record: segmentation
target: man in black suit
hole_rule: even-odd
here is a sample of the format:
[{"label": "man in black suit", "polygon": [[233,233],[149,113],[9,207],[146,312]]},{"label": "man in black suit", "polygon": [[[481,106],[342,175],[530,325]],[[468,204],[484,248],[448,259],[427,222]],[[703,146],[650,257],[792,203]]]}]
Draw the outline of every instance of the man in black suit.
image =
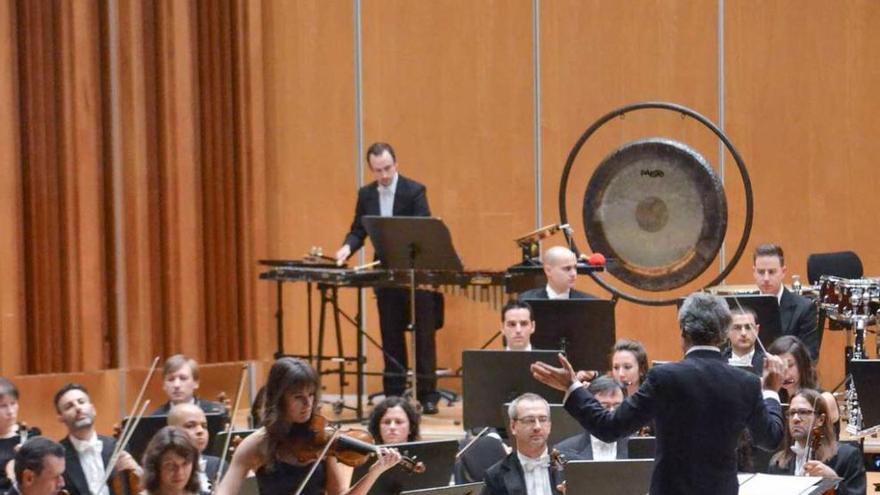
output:
[{"label": "man in black suit", "polygon": [[783,283],[787,271],[783,251],[780,246],[772,244],[760,244],[753,253],[753,276],[760,292],[764,294],[776,296],[779,304],[780,316],[780,327],[783,334],[797,336],[810,350],[811,358],[816,362],[819,354],[819,335],[817,329],[818,316],[815,304],[807,298],[793,293],[786,288]]},{"label": "man in black suit", "polygon": [[553,246],[545,252],[543,258],[543,267],[547,280],[546,286],[528,290],[520,294],[520,299],[593,299],[592,295],[574,289],[577,276],[576,265],[577,261],[576,256],[571,250],[562,246]]},{"label": "man in black suit", "polygon": [[485,474],[482,495],[559,495],[557,488],[561,482],[559,470],[551,466],[547,443],[551,429],[549,404],[542,397],[532,393],[526,393],[514,399],[510,404],[508,409],[509,423],[508,430],[515,440],[516,450],[488,469]]},{"label": "man in black suit", "polygon": [[742,428],[748,427],[756,444],[765,449],[774,449],[782,439],[784,427],[777,391],[781,385],[784,365],[778,356],[768,356],[764,369],[764,390],[762,398],[761,383],[756,376],[728,364],[718,349],[732,320],[726,302],[715,296],[698,293],[688,297],[680,309],[678,318],[685,358],[681,361],[652,368],[637,392],[612,413],[607,411],[577,379],[576,374],[566,359],[560,355],[561,369],[540,362],[531,365],[535,378],[551,387],[569,391],[564,403],[567,411],[595,436],[608,442],[625,437],[653,419],[657,438],[656,456],[650,491],[652,495],[683,494],[734,495],[738,493],[736,446]]},{"label": "man in black suit", "polygon": [[10,495],[53,495],[58,494],[65,484],[63,474],[65,470],[65,451],[61,445],[40,435],[30,439],[21,445],[14,458],[16,484],[5,494]]},{"label": "man in black suit", "polygon": [[[359,189],[354,219],[342,246],[336,253],[337,262],[341,263],[363,246],[367,233],[362,222],[363,215],[426,217],[430,216],[425,186],[398,174],[396,158],[393,148],[388,143],[374,143],[368,149],[366,158],[375,181]],[[406,389],[406,375],[408,364],[404,333],[410,322],[409,290],[396,288],[379,288],[375,290],[380,321],[385,369],[383,387],[385,396],[402,396]],[[416,351],[417,395],[425,414],[436,414],[439,395],[436,390],[436,364],[435,331],[440,310],[435,303],[436,292],[417,290],[416,295]]]},{"label": "man in black suit", "polygon": [[202,492],[210,493],[218,473],[220,461],[219,457],[204,453],[210,442],[210,437],[207,419],[203,410],[195,404],[184,403],[173,406],[168,415],[167,422],[168,426],[175,426],[184,430],[200,454],[198,466],[194,466],[197,470]]},{"label": "man in black suit", "polygon": [[[866,477],[863,457],[859,449],[848,443],[837,443],[832,422],[828,419],[828,405],[817,390],[801,389],[790,399],[790,406],[787,412],[788,426],[780,451],[775,454],[771,460],[768,473],[772,474],[803,475],[830,478],[842,478],[835,491],[837,495],[861,495],[866,493]],[[814,441],[819,445],[807,456],[807,444]],[[815,428],[821,431],[822,435],[816,436]]]},{"label": "man in black suit", "polygon": [[[554,447],[569,460],[611,460],[628,458],[628,443],[626,437],[615,442],[605,442],[593,436],[588,431],[584,432],[561,441]],[[599,377],[590,383],[588,390],[607,411],[614,411],[624,400],[624,386],[608,375]]]},{"label": "man in black suit", "polygon": [[763,370],[764,353],[755,346],[760,326],[756,323],[757,319],[755,312],[749,308],[736,308],[731,311],[732,323],[727,333],[727,344],[722,353],[730,364],[742,366],[751,366],[759,376]]},{"label": "man in black suit", "polygon": [[[66,452],[65,456],[66,466],[64,473],[65,489],[72,495],[108,495],[110,483],[104,483],[104,473],[117,441],[114,438],[97,434],[94,428],[95,409],[86,389],[82,385],[70,383],[61,388],[55,395],[54,402],[58,417],[68,430],[68,435],[60,442]],[[114,467],[115,471],[132,470],[140,476],[143,471],[128,452],[122,451]]]},{"label": "man in black suit", "polygon": [[167,359],[163,367],[163,388],[169,399],[168,401],[151,413],[151,415],[168,415],[172,406],[185,403],[194,404],[201,408],[206,413],[219,413],[226,414],[226,408],[219,403],[197,397],[195,393],[199,386],[199,366],[195,360],[182,354],[176,354]]}]

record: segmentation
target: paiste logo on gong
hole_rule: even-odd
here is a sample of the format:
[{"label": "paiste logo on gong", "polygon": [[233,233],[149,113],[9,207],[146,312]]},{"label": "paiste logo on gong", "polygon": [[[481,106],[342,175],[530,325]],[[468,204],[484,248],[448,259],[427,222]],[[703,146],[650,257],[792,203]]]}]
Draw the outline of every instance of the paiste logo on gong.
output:
[{"label": "paiste logo on gong", "polygon": [[644,177],[646,176],[652,178],[661,178],[665,176],[664,170],[656,169],[642,169],[640,173],[641,176]]}]

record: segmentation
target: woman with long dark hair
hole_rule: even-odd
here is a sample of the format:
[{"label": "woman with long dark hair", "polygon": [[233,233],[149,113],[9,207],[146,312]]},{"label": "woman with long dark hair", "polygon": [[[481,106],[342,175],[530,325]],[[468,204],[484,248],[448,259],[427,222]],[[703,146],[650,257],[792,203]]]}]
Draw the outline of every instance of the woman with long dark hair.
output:
[{"label": "woman with long dark hair", "polygon": [[[256,474],[260,494],[293,493],[308,475],[315,461],[306,463],[299,462],[297,448],[311,435],[310,428],[318,398],[319,380],[316,371],[306,362],[295,358],[285,357],[276,361],[271,368],[265,388],[263,426],[244,440],[236,450],[229,469],[218,489],[218,495],[231,495],[239,493],[242,480],[252,469]],[[380,448],[378,460],[372,465],[367,474],[349,489],[340,465],[331,457],[325,458],[315,469],[304,490],[303,495],[333,495],[365,495],[381,473],[398,463],[401,457],[395,449]]]},{"label": "woman with long dark hair", "polygon": [[144,453],[143,462],[144,475],[143,482],[145,492],[149,495],[198,495],[200,491],[200,485],[197,471],[194,467],[199,464],[199,452],[184,429],[174,426],[166,426],[157,432],[150,441]]}]

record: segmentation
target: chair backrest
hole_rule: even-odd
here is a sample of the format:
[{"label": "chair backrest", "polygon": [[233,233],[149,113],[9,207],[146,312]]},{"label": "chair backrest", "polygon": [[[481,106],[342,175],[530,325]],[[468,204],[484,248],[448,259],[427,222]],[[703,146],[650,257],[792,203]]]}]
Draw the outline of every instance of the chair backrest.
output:
[{"label": "chair backrest", "polygon": [[864,274],[862,262],[856,253],[851,251],[843,251],[839,252],[817,253],[810,255],[807,260],[807,269],[808,279],[810,284],[816,284],[822,275],[828,275],[851,279],[861,278]]}]

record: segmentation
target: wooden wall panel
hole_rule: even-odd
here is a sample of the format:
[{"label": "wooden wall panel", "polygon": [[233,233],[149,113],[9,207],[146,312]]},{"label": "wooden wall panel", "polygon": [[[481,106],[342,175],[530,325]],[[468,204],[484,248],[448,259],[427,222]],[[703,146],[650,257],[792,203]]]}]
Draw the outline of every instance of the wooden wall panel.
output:
[{"label": "wooden wall panel", "polygon": [[24,251],[22,205],[22,173],[19,160],[19,142],[18,65],[16,26],[16,2],[0,2],[0,67],[7,68],[0,73],[0,106],[8,117],[0,120],[0,224],[5,235],[0,236],[0,273],[4,274],[0,287],[0,336],[7,350],[0,361],[0,374],[7,376],[19,372],[26,361],[24,354],[25,331],[24,278]]},{"label": "wooden wall panel", "polygon": [[[754,184],[757,210],[752,243],[777,242],[785,248],[789,274],[798,274],[806,281],[806,259],[810,253],[854,249],[865,264],[865,276],[876,276],[880,267],[880,252],[873,248],[877,240],[871,213],[880,206],[874,164],[880,145],[874,137],[880,130],[880,102],[875,91],[880,85],[880,63],[876,55],[880,37],[875,28],[880,19],[880,5],[867,1],[832,4],[812,0],[793,9],[790,3],[776,1],[757,4],[749,2],[726,2],[727,127],[750,166]],[[835,385],[843,376],[843,334],[826,332],[820,359],[820,373],[826,388]],[[735,282],[751,281],[749,259],[738,267],[730,279]]]},{"label": "wooden wall panel", "polygon": [[[710,2],[646,1],[637,2],[569,1],[541,2],[542,138],[542,217],[545,224],[559,221],[558,198],[561,174],[570,150],[584,131],[599,117],[621,106],[641,101],[670,101],[690,107],[712,120],[717,117],[717,82],[716,5]],[[584,193],[590,177],[601,160],[618,146],[641,137],[664,136],[686,143],[701,153],[717,167],[714,142],[709,134],[693,121],[663,111],[639,111],[608,123],[586,143],[573,167],[566,196],[570,222],[575,229],[576,244],[583,251],[590,252],[581,215]],[[616,336],[638,339],[644,343],[651,359],[678,359],[681,355],[674,309],[647,307],[621,301],[616,306]],[[654,299],[675,296],[668,293],[653,294],[632,290],[609,276],[609,282],[629,292]],[[605,298],[610,295],[590,280],[577,283],[585,290]],[[678,293],[687,294],[687,287]]]},{"label": "wooden wall panel", "polygon": [[[267,246],[265,251],[255,253],[257,258],[300,258],[313,246],[320,246],[330,255],[339,247],[352,218],[357,181],[356,174],[358,157],[355,152],[354,67],[353,15],[352,2],[344,0],[333,1],[265,2],[263,14],[265,61],[265,124],[267,132],[265,142],[266,226]],[[306,315],[307,298],[303,284],[287,284],[284,289],[285,331],[285,353],[306,353],[308,349]],[[257,328],[260,356],[276,350],[274,319]],[[356,311],[354,291],[346,290],[341,299],[341,305],[352,314]],[[351,326],[344,328],[345,348],[348,353],[354,352],[355,336]],[[258,282],[268,287],[270,298],[267,307],[275,311],[274,288],[268,282]]]},{"label": "wooden wall panel", "polygon": [[[366,142],[387,141],[396,146],[400,173],[425,183],[433,216],[441,217],[450,229],[456,249],[468,269],[502,269],[519,261],[519,252],[512,239],[530,231],[534,226],[532,38],[531,3],[507,1],[487,2],[453,1],[431,2],[388,1],[363,3],[364,129]],[[453,296],[446,296],[446,326],[437,333],[438,367],[459,368],[462,348],[478,348],[500,328],[497,312],[484,304]],[[374,369],[381,369],[381,356],[373,351],[368,358]],[[369,321],[371,331],[378,338],[378,321],[374,318]],[[352,195],[344,204],[354,205]],[[371,297],[369,309],[376,315]],[[459,383],[440,383],[455,388]]]}]

